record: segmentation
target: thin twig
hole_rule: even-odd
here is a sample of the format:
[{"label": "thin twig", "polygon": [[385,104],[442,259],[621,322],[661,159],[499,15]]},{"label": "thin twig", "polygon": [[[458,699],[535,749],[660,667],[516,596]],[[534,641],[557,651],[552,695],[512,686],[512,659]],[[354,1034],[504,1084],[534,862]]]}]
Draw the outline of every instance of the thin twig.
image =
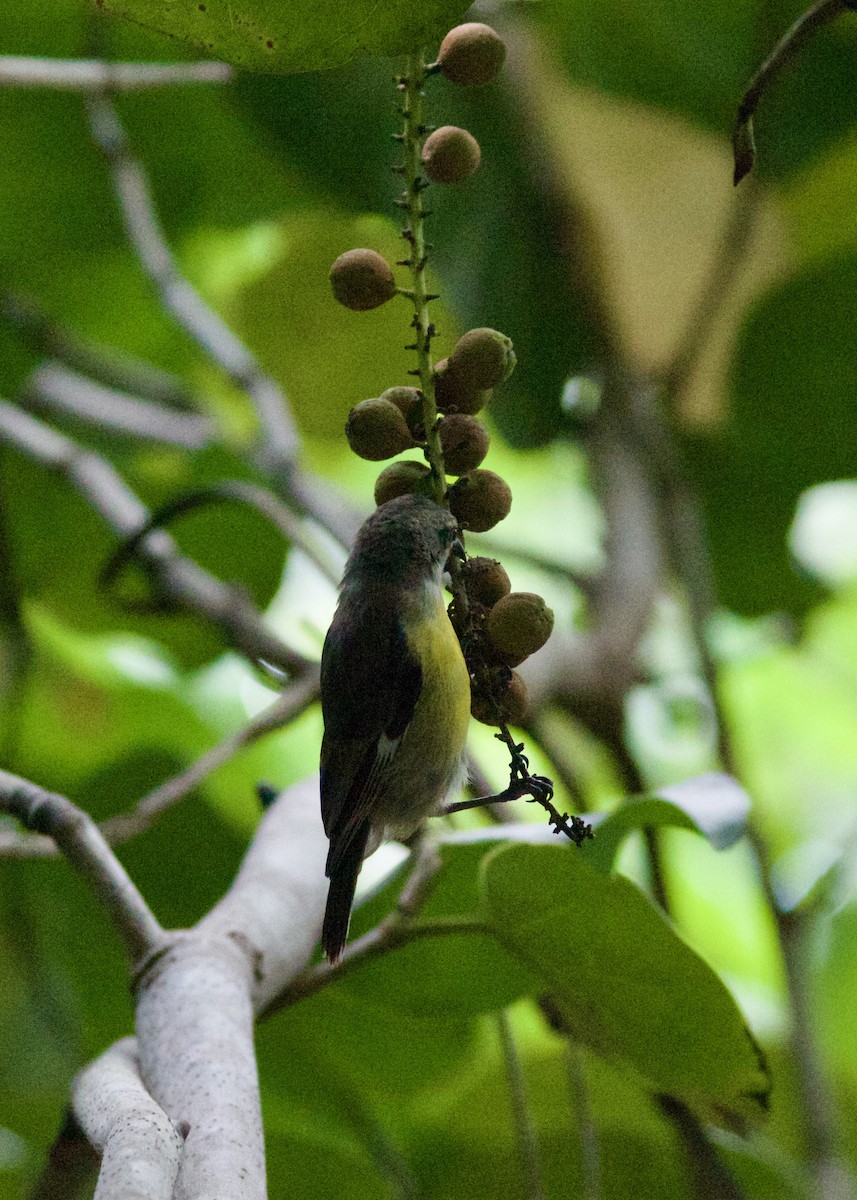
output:
[{"label": "thin twig", "polygon": [[57,90],[85,92],[107,87],[114,91],[135,91],[173,85],[195,83],[226,83],[234,77],[230,64],[220,62],[176,63],[163,64],[149,63],[108,63],[94,60],[47,58],[8,55],[0,57],[0,87],[42,87]]},{"label": "thin twig", "polygon": [[661,1095],[656,1098],[663,1113],[676,1130],[684,1144],[694,1197],[698,1200],[746,1200],[745,1195],[721,1161],[698,1119],[686,1105],[673,1097]]},{"label": "thin twig", "polygon": [[147,176],[142,166],[133,156],[128,139],[115,107],[105,91],[88,96],[87,106],[93,138],[104,154],[110,170],[129,240],[143,268],[154,284],[165,309],[224,371],[230,380],[250,397],[262,425],[265,440],[264,451],[279,468],[296,469],[300,442],[283,390],[262,368],[250,351],[182,275],[164,235],[153,201]]},{"label": "thin twig", "polygon": [[824,26],[846,12],[857,10],[857,0],[821,0],[797,19],[756,72],[739,105],[733,136],[733,143],[735,163],[734,180],[736,186],[752,169],[755,162],[755,147],[753,135],[753,118],[761,98],[784,69],[793,62],[810,39]]},{"label": "thin twig", "polygon": [[162,230],[146,172],[140,162],[134,158],[118,113],[106,92],[89,96],[88,109],[93,136],[107,159],[129,240],[143,270],[153,282],[166,309],[204,352],[251,401],[259,422],[262,437],[254,453],[254,462],[268,474],[278,493],[311,517],[346,547],[350,546],[362,519],[347,499],[330,486],[299,468],[300,439],[284,392],[280,385],[266,372],[245,345],[181,274]]},{"label": "thin twig", "polygon": [[[254,661],[260,659],[278,666],[291,675],[301,674],[310,667],[309,660],[288,647],[273,633],[267,629],[255,608],[238,590],[222,582],[179,553],[171,537],[163,531],[154,531],[140,546],[139,555],[153,575],[164,596],[186,608],[201,614],[222,629],[231,643]],[[132,535],[149,519],[146,508],[108,461],[93,451],[81,447],[65,436],[5,401],[0,400],[0,442],[11,444],[47,467],[60,471],[121,538]]]},{"label": "thin twig", "polygon": [[581,1049],[569,1033],[565,1039],[564,1053],[570,1103],[573,1117],[576,1121],[580,1142],[583,1183],[582,1200],[600,1200],[601,1192],[600,1180],[601,1174],[600,1148],[583,1069]]},{"label": "thin twig", "polygon": [[192,409],[192,398],[184,381],[171,373],[114,347],[108,348],[83,337],[50,318],[32,299],[0,289],[0,317],[14,329],[25,346],[39,356],[57,360],[74,371],[112,389],[116,389],[158,404],[181,410]]},{"label": "thin twig", "polygon": [[481,923],[458,917],[417,921],[418,913],[427,900],[441,865],[441,860],[433,843],[425,836],[415,854],[415,865],[402,890],[395,910],[365,935],[349,943],[337,963],[323,962],[311,967],[295,978],[261,1010],[260,1017],[265,1018],[298,1001],[308,997],[348,974],[361,965],[412,941],[427,937],[451,935],[482,931]]},{"label": "thin twig", "polygon": [[[120,845],[147,831],[162,813],[183,799],[207,777],[246,748],[267,734],[282,728],[301,715],[319,696],[319,679],[317,667],[292,681],[275,703],[254,717],[242,728],[208,750],[184,770],[140,799],[132,809],[108,818],[99,824],[100,831],[111,846]],[[0,858],[42,858],[57,857],[58,851],[53,839],[35,834],[20,834],[11,830],[0,830]]]},{"label": "thin twig", "polygon": [[111,917],[131,958],[135,961],[155,950],[163,940],[164,932],[90,816],[62,796],[49,792],[22,778],[0,771],[0,810],[18,818],[27,828],[51,836],[68,861],[87,881]]},{"label": "thin twig", "polygon": [[163,442],[190,450],[201,450],[215,438],[214,425],[203,415],[172,410],[143,400],[133,395],[104,386],[54,361],[48,361],[36,368],[25,383],[20,401],[27,406],[62,412],[120,435]]},{"label": "thin twig", "polygon": [[522,1066],[508,1012],[502,1009],[496,1016],[497,1024],[506,1070],[512,1108],[513,1121],[516,1132],[524,1179],[524,1196],[529,1200],[545,1200],[541,1155]]},{"label": "thin twig", "polygon": [[131,811],[106,819],[101,826],[103,834],[112,845],[124,842],[150,828],[161,814],[186,796],[214,771],[260,738],[283,727],[307,710],[318,697],[319,687],[318,670],[308,672],[291,684],[275,703],[256,716],[242,728],[213,747],[182,772],[142,798]]},{"label": "thin twig", "polygon": [[672,359],[662,378],[668,391],[675,396],[683,392],[697,367],[701,356],[707,345],[716,322],[746,259],[746,254],[760,211],[760,189],[754,186],[747,186],[738,195],[730,207],[718,246],[715,251],[713,267],[707,274],[702,288],[692,309]]}]

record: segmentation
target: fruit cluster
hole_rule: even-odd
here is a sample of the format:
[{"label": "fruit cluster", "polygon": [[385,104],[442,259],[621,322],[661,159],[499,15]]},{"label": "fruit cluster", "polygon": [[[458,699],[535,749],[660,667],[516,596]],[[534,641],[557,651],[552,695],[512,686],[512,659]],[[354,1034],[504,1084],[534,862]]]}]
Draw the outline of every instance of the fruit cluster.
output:
[{"label": "fruit cluster", "polygon": [[[435,424],[445,473],[458,478],[445,492],[446,502],[463,527],[473,532],[486,532],[509,514],[512,494],[506,482],[494,472],[480,468],[491,441],[485,427],[476,415],[492,395],[492,388],[506,379],[515,365],[510,339],[492,329],[474,329],[462,337],[449,357],[433,369]],[[407,492],[436,496],[427,437],[424,390],[413,386],[398,386],[387,389],[380,397],[362,401],[351,410],[344,430],[351,448],[359,456],[374,462],[388,459],[410,449],[421,448],[430,464],[412,460],[396,461],[382,471],[375,484],[375,501],[379,505]]]},{"label": "fruit cluster", "polygon": [[[411,269],[413,287],[398,287],[390,264],[374,250],[363,248],[342,253],[331,266],[330,281],[336,300],[356,312],[373,309],[401,294],[413,304],[418,368],[419,386],[395,386],[354,406],[344,428],[351,449],[362,458],[380,462],[412,449],[422,449],[425,461],[397,460],[381,471],[373,493],[378,506],[405,493],[425,494],[448,506],[464,531],[486,533],[509,514],[513,495],[502,477],[482,467],[489,445],[489,434],[477,416],[513,371],[516,360],[510,338],[490,328],[474,328],[461,337],[449,357],[432,366],[429,347],[436,330],[428,317],[428,302],[435,298],[426,291],[422,195],[429,183],[460,184],[479,168],[481,153],[477,140],[467,131],[450,125],[432,130],[422,120],[422,87],[427,78],[439,73],[457,85],[480,86],[493,80],[505,60],[505,44],[493,29],[481,23],[466,23],[450,31],[443,40],[436,63],[426,66],[411,59],[409,75],[396,81],[404,94],[404,133],[395,136],[403,145],[405,163],[393,169],[405,177],[405,190],[399,203],[409,218],[403,233],[411,256],[399,264]],[[500,564],[485,558],[470,558],[455,573],[450,615],[463,646],[473,685],[473,716],[490,725],[521,722],[526,708],[526,686],[513,668],[545,643],[552,629],[553,615],[538,595],[510,592],[509,578]]]}]

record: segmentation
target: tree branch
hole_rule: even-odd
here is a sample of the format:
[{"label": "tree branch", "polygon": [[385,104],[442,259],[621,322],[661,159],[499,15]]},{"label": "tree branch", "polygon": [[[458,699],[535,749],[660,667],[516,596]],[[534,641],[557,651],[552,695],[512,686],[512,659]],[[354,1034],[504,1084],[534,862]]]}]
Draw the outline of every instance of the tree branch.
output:
[{"label": "tree branch", "polygon": [[77,1120],[92,1146],[103,1156],[94,1200],[171,1200],[183,1150],[186,1127],[179,1130],[147,1092],[140,1078],[135,1039],[125,1038],[115,1044],[79,1074],[72,1084],[72,1103]]},{"label": "tree branch", "polygon": [[846,12],[857,10],[856,0],[820,0],[815,5],[799,17],[780,40],[755,74],[740,103],[733,134],[733,144],[735,164],[734,181],[736,185],[752,170],[755,162],[755,147],[753,135],[753,118],[761,98],[778,76],[798,55],[810,39],[825,25]]},{"label": "tree branch", "polygon": [[523,1070],[508,1012],[503,1009],[496,1014],[497,1025],[505,1064],[511,1101],[514,1127],[516,1131],[524,1179],[524,1195],[527,1200],[545,1200],[541,1156],[529,1102]]},{"label": "tree branch", "polygon": [[58,90],[84,92],[106,88],[116,91],[142,90],[179,84],[229,82],[233,77],[233,70],[227,63],[211,62],[159,64],[151,63],[111,63],[75,59],[71,60],[8,55],[0,57],[0,87],[43,87]]},{"label": "tree branch", "polygon": [[296,468],[300,442],[284,392],[223,320],[205,302],[180,272],[162,230],[144,169],[132,154],[127,136],[114,106],[105,91],[88,96],[88,111],[93,138],[104,154],[110,169],[128,237],[142,267],[154,284],[164,307],[180,325],[224,371],[229,379],[249,396],[259,417],[265,439],[264,454],[288,475]]},{"label": "tree branch", "polygon": [[88,883],[111,917],[130,957],[134,961],[153,951],[163,942],[164,932],[139,892],[90,817],[64,797],[49,792],[19,777],[0,771],[0,810],[17,818],[28,828],[52,837],[70,864]]},{"label": "tree branch", "polygon": [[[98,827],[110,846],[120,845],[147,831],[161,814],[184,798],[210,774],[261,737],[283,727],[302,714],[319,696],[319,674],[316,666],[291,682],[276,702],[253,718],[244,727],[211,748],[185,770],[146,795],[130,810],[105,819]],[[0,830],[0,858],[42,858],[57,857],[58,851],[53,839],[42,835],[24,834]]]},{"label": "tree branch", "polygon": [[236,879],[226,895],[194,929],[173,935],[166,952],[154,955],[137,976],[137,1026],[141,1075],[156,1102],[175,1119],[186,1121],[190,1128],[175,1194],[183,1200],[215,1196],[220,1200],[262,1200],[266,1197],[262,1127],[253,1040],[253,1016],[303,968],[317,942],[328,888],[324,872],[327,842],[321,822],[317,776],[289,788],[269,807],[245,856]]},{"label": "tree branch", "polygon": [[[163,531],[153,531],[140,545],[138,554],[154,574],[159,586],[168,598],[205,617],[223,630],[230,643],[254,661],[260,659],[270,662],[291,674],[300,674],[309,668],[309,660],[289,648],[274,634],[267,629],[255,608],[238,590],[222,582],[179,553],[171,537]],[[11,444],[47,467],[60,471],[121,538],[133,535],[148,519],[148,511],[110,463],[93,451],[81,447],[65,436],[5,401],[0,400],[0,442]]]},{"label": "tree branch", "polygon": [[24,345],[37,355],[57,360],[74,371],[104,385],[159,404],[182,410],[192,407],[190,394],[183,380],[169,372],[116,348],[108,348],[90,341],[49,318],[31,298],[0,289],[0,317],[14,329]]},{"label": "tree branch", "polygon": [[200,450],[214,440],[215,432],[212,422],[199,414],[176,411],[142,400],[133,395],[104,386],[54,361],[48,361],[36,368],[25,383],[21,399],[25,406],[59,411],[123,436],[159,441],[190,450]]}]

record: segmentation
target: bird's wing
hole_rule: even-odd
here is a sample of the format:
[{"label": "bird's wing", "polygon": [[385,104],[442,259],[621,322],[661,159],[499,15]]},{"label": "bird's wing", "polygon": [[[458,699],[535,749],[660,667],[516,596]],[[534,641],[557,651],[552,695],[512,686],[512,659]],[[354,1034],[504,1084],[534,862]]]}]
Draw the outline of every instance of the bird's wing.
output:
[{"label": "bird's wing", "polygon": [[369,819],[386,773],[411,718],[422,687],[422,669],[410,650],[398,618],[387,608],[361,609],[343,597],[325,642],[321,666],[322,701],[325,729],[321,758],[321,803],[324,826],[331,843],[327,867],[329,876]]}]

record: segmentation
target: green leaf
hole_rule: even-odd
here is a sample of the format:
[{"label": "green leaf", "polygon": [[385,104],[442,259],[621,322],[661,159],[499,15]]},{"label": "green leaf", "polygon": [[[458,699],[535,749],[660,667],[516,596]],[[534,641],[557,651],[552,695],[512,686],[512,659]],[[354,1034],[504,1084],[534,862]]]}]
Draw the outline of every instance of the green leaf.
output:
[{"label": "green leaf", "polygon": [[[536,994],[538,984],[531,971],[491,938],[481,933],[465,932],[421,939],[362,966],[344,985],[365,1001],[390,1006],[419,1018],[445,1022],[501,1009],[524,995]],[[478,881],[481,862],[495,848],[493,841],[440,846],[443,865],[428,900],[420,912],[420,920],[471,918],[479,903]],[[401,873],[355,914],[352,936],[358,936],[378,922],[391,909],[406,876]]]},{"label": "green leaf", "polygon": [[750,806],[750,800],[743,788],[730,776],[713,772],[662,789],[654,795],[630,798],[598,824],[594,839],[585,843],[582,849],[590,863],[602,870],[610,870],[622,842],[629,833],[644,827],[672,826],[691,830],[705,836],[716,849],[722,850],[732,845],[742,836]]},{"label": "green leaf", "polygon": [[816,483],[853,476],[857,448],[857,428],[854,421],[854,398],[857,393],[857,343],[854,338],[853,299],[857,289],[857,255],[852,254],[805,270],[768,293],[750,313],[741,334],[733,366],[730,426],[718,441],[697,439],[686,442],[687,458],[703,503],[717,576],[719,600],[746,615],[782,609],[797,614],[817,595],[819,589],[797,572],[788,552],[786,538],[799,494]]},{"label": "green leaf", "polygon": [[759,1050],[728,990],[713,972],[681,939],[633,883],[621,876],[607,876],[585,862],[582,856],[560,847],[513,847],[498,851],[487,859],[483,879],[485,919],[498,940],[540,976],[545,986],[556,999],[575,1038],[605,1057],[629,1063],[656,1088],[681,1099],[709,1118],[736,1128],[764,1116],[770,1082]]},{"label": "green leaf", "polygon": [[422,0],[418,6],[409,0],[291,0],[287,6],[280,0],[178,0],[165,5],[162,0],[96,0],[101,9],[179,39],[197,48],[202,53],[222,59],[244,69],[290,73],[322,70],[338,66],[361,54],[404,54],[439,39],[463,14],[468,4],[459,0]]}]

